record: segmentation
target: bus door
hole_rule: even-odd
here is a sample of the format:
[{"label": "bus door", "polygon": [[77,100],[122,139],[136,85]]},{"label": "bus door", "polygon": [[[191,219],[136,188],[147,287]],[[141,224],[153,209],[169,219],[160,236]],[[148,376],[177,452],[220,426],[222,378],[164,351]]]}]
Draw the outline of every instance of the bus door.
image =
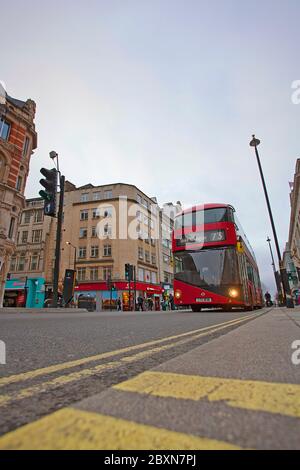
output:
[{"label": "bus door", "polygon": [[240,273],[240,278],[242,282],[243,294],[244,302],[245,304],[249,304],[251,303],[251,299],[249,297],[248,278],[247,274],[246,259],[244,254],[238,252],[238,261]]},{"label": "bus door", "polygon": [[253,269],[250,263],[246,260],[247,268],[247,273],[249,290],[250,298],[250,304],[251,306],[255,306],[256,302],[255,299],[256,298],[255,291],[255,285],[254,278]]}]

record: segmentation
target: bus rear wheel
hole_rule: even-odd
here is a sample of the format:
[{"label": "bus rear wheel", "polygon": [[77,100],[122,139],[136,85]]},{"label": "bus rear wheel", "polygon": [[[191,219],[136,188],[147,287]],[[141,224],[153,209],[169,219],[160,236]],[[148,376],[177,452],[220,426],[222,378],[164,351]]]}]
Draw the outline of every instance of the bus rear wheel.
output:
[{"label": "bus rear wheel", "polygon": [[193,312],[201,312],[201,307],[197,305],[192,305],[191,307]]},{"label": "bus rear wheel", "polygon": [[223,306],[222,309],[223,312],[231,312],[232,311],[232,307],[230,306]]}]

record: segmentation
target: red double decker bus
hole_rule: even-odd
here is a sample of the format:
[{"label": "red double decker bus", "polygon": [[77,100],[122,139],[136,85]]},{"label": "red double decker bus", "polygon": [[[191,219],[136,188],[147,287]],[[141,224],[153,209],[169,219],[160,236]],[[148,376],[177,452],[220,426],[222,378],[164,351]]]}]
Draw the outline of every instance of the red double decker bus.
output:
[{"label": "red double decker bus", "polygon": [[258,269],[253,251],[243,230],[236,216],[235,209],[229,204],[204,204],[182,211],[175,219],[172,243],[174,262],[174,296],[176,305],[186,307],[191,306],[192,310],[197,312],[204,308],[221,308],[227,312],[235,308],[242,308],[246,310],[252,310],[263,306],[262,292]]}]

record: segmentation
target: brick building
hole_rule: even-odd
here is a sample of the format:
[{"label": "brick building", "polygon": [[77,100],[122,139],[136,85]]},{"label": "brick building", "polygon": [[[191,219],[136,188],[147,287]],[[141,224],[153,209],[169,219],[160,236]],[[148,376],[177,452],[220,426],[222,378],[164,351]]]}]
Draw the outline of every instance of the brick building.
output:
[{"label": "brick building", "polygon": [[29,99],[25,102],[11,97],[4,92],[1,96],[0,109],[0,307],[2,307],[5,283],[9,267],[11,257],[15,250],[19,221],[19,216],[25,205],[24,191],[29,170],[30,159],[33,151],[37,146],[37,136],[34,122],[36,107],[35,102]]}]

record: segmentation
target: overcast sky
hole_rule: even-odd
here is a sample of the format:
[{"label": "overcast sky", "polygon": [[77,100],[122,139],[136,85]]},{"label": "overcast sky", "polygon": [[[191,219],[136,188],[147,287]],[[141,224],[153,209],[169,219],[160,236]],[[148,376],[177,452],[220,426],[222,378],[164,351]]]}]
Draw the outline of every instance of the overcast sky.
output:
[{"label": "overcast sky", "polygon": [[272,268],[266,238],[272,235],[256,162],[249,142],[253,132],[263,141],[259,149],[271,200],[281,248],[287,242],[290,209],[288,182],[293,179],[296,158],[300,156],[299,128],[300,106],[292,103],[292,82],[300,79],[299,51],[300,37],[300,0],[85,0],[53,0],[49,2],[38,0],[16,0],[12,3],[0,0],[1,32],[0,80],[5,82],[9,94],[20,99],[33,98],[37,104],[36,124],[39,144],[31,162],[31,169],[26,191],[27,197],[36,197],[39,191],[40,167],[52,165],[47,154],[54,149],[59,153],[61,166],[67,178],[77,185],[121,182],[134,184],[147,194],[158,198],[159,203],[180,201],[186,206],[204,202],[225,202],[234,205],[258,259],[263,283],[274,292]]}]

